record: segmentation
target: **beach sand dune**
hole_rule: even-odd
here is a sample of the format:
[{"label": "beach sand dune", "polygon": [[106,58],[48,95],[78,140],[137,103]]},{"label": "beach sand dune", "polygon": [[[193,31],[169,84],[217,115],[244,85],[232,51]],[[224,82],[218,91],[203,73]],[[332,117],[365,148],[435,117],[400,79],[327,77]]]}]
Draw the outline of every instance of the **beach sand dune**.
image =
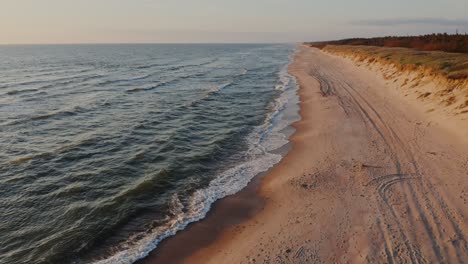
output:
[{"label": "beach sand dune", "polygon": [[314,48],[301,47],[289,71],[299,79],[302,120],[294,125],[297,131],[291,138],[292,149],[279,164],[272,169],[262,182],[258,193],[266,200],[265,208],[248,220],[227,229],[215,242],[185,259],[186,263],[460,263],[468,261],[467,235],[468,163],[468,147],[466,141],[453,129],[467,129],[467,120],[457,116],[458,126],[445,126],[446,120],[423,111],[416,103],[405,99],[401,92],[388,86],[383,78],[344,59],[326,54]]}]

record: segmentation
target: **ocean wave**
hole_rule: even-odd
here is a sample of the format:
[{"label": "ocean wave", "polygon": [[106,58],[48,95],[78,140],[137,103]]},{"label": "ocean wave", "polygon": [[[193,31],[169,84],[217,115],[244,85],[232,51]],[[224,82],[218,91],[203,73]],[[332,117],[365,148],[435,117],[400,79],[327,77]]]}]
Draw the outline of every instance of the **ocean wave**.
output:
[{"label": "ocean wave", "polygon": [[156,64],[141,65],[141,66],[134,67],[137,69],[147,69],[155,67],[163,66],[167,64],[154,63]]},{"label": "ocean wave", "polygon": [[23,156],[17,157],[8,161],[7,164],[15,165],[19,165],[36,159],[43,159],[58,155],[68,151],[74,148],[80,147],[81,145],[90,144],[91,144],[97,140],[93,137],[87,136],[87,137],[79,139],[75,141],[68,144],[66,144],[55,149],[50,151],[43,152],[25,155]]},{"label": "ocean wave", "polygon": [[91,76],[84,77],[79,81],[85,82],[96,79],[98,79],[108,76],[106,75],[89,75]]},{"label": "ocean wave", "polygon": [[225,88],[229,87],[230,85],[234,84],[234,81],[232,80],[230,80],[222,84],[213,86],[212,87],[208,89],[207,94],[210,94],[218,92]]},{"label": "ocean wave", "polygon": [[[188,104],[188,106],[194,106],[210,97],[211,95],[215,94],[228,87],[234,84],[235,84],[235,80],[231,79],[223,83],[209,87],[206,93],[200,98],[193,101]],[[243,68],[236,74],[232,76],[236,78],[241,77],[247,74],[248,70],[244,68]]]},{"label": "ocean wave", "polygon": [[160,87],[175,83],[181,80],[197,77],[197,78],[202,76],[206,74],[204,71],[203,73],[185,74],[187,75],[179,76],[177,77],[166,81],[162,81],[156,84],[131,88],[127,90],[126,91],[130,93],[135,92],[148,91],[153,90]]},{"label": "ocean wave", "polygon": [[21,117],[23,118],[4,123],[1,125],[9,126],[18,125],[27,123],[35,121],[46,120],[51,118],[60,117],[72,116],[78,114],[79,111],[82,111],[83,108],[78,106],[78,107],[66,109],[63,109],[40,114],[25,116]]},{"label": "ocean wave", "polygon": [[147,74],[145,75],[133,77],[128,78],[121,81],[130,81],[141,80],[146,79],[152,76],[151,74]]},{"label": "ocean wave", "polygon": [[46,84],[37,88],[40,89],[48,88],[60,85],[63,85],[76,82],[78,80],[85,81],[90,80],[96,78],[100,78],[104,76],[100,75],[92,74],[88,74],[86,75],[80,75],[70,76],[59,78],[54,79],[36,80],[22,82],[16,83],[12,83],[0,86],[0,88],[12,88],[16,87],[29,86]]},{"label": "ocean wave", "polygon": [[136,87],[126,90],[126,92],[131,93],[135,92],[148,91],[155,89],[164,85],[168,83],[169,82],[160,82],[160,83],[149,85],[148,86]]},{"label": "ocean wave", "polygon": [[[204,218],[215,201],[225,197],[236,193],[245,187],[255,175],[268,170],[281,160],[282,155],[271,153],[268,140],[276,140],[276,136],[271,134],[280,132],[272,127],[278,124],[278,118],[286,106],[288,100],[286,91],[292,77],[287,74],[286,66],[279,74],[279,84],[275,87],[283,93],[274,101],[271,113],[267,116],[263,124],[255,128],[247,138],[249,143],[249,148],[240,155],[248,158],[245,161],[230,168],[221,173],[214,179],[210,183],[206,188],[197,190],[187,199],[188,203],[184,205],[176,193],[172,198],[171,203],[171,211],[173,215],[166,224],[157,227],[153,230],[136,241],[128,241],[127,245],[120,245],[118,250],[112,255],[104,259],[96,260],[95,263],[103,264],[112,263],[132,263],[148,255],[162,240],[173,235],[184,228],[191,223],[198,221]],[[231,84],[233,82],[228,82],[212,88],[208,92],[215,93]],[[143,181],[134,188],[141,188],[147,181]],[[286,142],[281,142],[277,146]]]},{"label": "ocean wave", "polygon": [[78,83],[76,82],[86,82],[95,79],[99,79],[105,77],[105,75],[88,75],[86,76],[81,76],[66,78],[59,79],[48,82],[48,84],[39,87],[40,90],[53,88],[60,87],[60,88],[66,85]]},{"label": "ocean wave", "polygon": [[212,95],[217,93],[223,89],[224,89],[234,84],[234,82],[235,81],[231,80],[224,83],[217,85],[211,86],[202,97],[192,101],[185,106],[191,107],[195,106],[203,101],[207,99]]},{"label": "ocean wave", "polygon": [[39,90],[37,89],[24,89],[22,90],[12,90],[7,92],[6,95],[14,95],[27,93],[36,92]]},{"label": "ocean wave", "polygon": [[135,81],[142,80],[149,78],[154,74],[146,74],[144,75],[138,76],[125,78],[121,79],[110,80],[106,80],[98,83],[97,85],[102,86],[112,84],[123,83]]},{"label": "ocean wave", "polygon": [[154,189],[155,188],[170,175],[164,168],[158,172],[151,174],[138,181],[131,186],[123,190],[106,202],[115,203],[121,202],[123,200],[133,196],[136,196],[140,194],[145,193]]},{"label": "ocean wave", "polygon": [[[29,71],[35,73],[34,75],[28,75],[27,77],[35,78],[39,77],[50,76],[55,76],[58,74],[67,74],[80,73],[84,73],[89,71],[93,69],[94,68],[78,69],[63,69],[63,67],[55,67],[57,68],[53,69],[46,68],[48,69]],[[60,69],[58,70],[54,70],[56,69]]]},{"label": "ocean wave", "polygon": [[189,224],[203,219],[211,208],[211,205],[217,200],[236,193],[247,185],[253,177],[259,173],[269,169],[281,160],[281,155],[275,154],[266,154],[266,155],[239,165],[231,169],[226,171],[213,180],[207,188],[196,191],[192,196],[188,205],[184,207],[176,193],[172,198],[171,203],[171,212],[174,216],[164,225],[158,227],[136,243],[131,242],[128,247],[122,246],[125,249],[118,252],[112,256],[106,259],[96,261],[95,263],[103,264],[112,263],[132,263],[148,255],[163,240],[174,235],[179,231],[185,229]]},{"label": "ocean wave", "polygon": [[47,80],[36,80],[32,81],[28,81],[16,83],[8,84],[0,86],[0,89],[6,88],[17,87],[32,85],[41,84],[41,83],[45,83],[50,82]]},{"label": "ocean wave", "polygon": [[[48,196],[51,197],[57,198],[59,199],[63,197],[68,197],[74,194],[80,194],[85,193],[88,189],[89,187],[81,183],[72,183],[49,193]],[[69,209],[64,213],[67,213],[71,210]],[[83,204],[84,207],[87,204]]]},{"label": "ocean wave", "polygon": [[248,72],[248,70],[244,68],[242,70],[241,68],[239,75],[238,73],[239,76],[246,75]]},{"label": "ocean wave", "polygon": [[214,59],[209,61],[196,64],[191,64],[181,65],[173,66],[167,69],[167,70],[171,71],[175,71],[187,68],[197,67],[204,66],[211,64],[217,61],[218,61],[218,59]]},{"label": "ocean wave", "polygon": [[48,113],[41,115],[34,116],[30,117],[30,120],[34,121],[39,120],[43,120],[58,116],[69,116],[76,115],[78,111],[79,107],[78,107],[74,110],[61,110]]},{"label": "ocean wave", "polygon": [[33,159],[40,158],[44,158],[48,157],[52,155],[52,152],[46,152],[44,153],[32,154],[23,156],[16,158],[12,159],[8,162],[9,164],[18,165],[29,161]]},{"label": "ocean wave", "polygon": [[[90,53],[88,47],[76,47],[77,54],[58,53],[52,48],[50,60],[31,64],[28,56],[21,64],[13,63],[0,86],[25,81],[53,79],[58,81],[6,88],[0,91],[0,95],[5,95],[0,103],[6,117],[0,123],[0,130],[6,135],[0,144],[6,150],[0,157],[0,169],[4,175],[0,182],[3,187],[5,204],[11,208],[3,222],[8,224],[4,238],[9,247],[5,261],[12,263],[41,259],[47,262],[89,263],[95,261],[128,263],[143,257],[161,241],[194,221],[202,219],[216,200],[239,191],[256,175],[274,165],[282,157],[273,148],[287,142],[287,137],[279,132],[290,133],[293,129],[280,130],[292,118],[289,95],[294,93],[288,78],[279,71],[290,48],[252,51],[250,46],[202,47],[191,50],[184,47],[158,46],[152,56],[146,47],[135,47],[135,53],[128,52],[128,47],[117,46]],[[37,76],[40,70],[53,64],[61,66],[42,73],[56,72],[48,76]],[[136,67],[152,63],[166,63],[162,66],[138,71]],[[33,222],[36,234],[22,233]],[[61,77],[82,76],[72,82]],[[188,67],[167,71],[171,66],[178,67],[184,65]],[[14,224],[20,222],[25,224],[16,231]],[[72,71],[86,68],[90,69],[83,73]],[[239,56],[238,51],[245,51],[246,57]],[[41,219],[53,219],[44,223]]]},{"label": "ocean wave", "polygon": [[200,72],[202,73],[189,74],[182,76],[179,77],[179,79],[197,78],[202,77],[207,74],[205,73],[207,72]]}]

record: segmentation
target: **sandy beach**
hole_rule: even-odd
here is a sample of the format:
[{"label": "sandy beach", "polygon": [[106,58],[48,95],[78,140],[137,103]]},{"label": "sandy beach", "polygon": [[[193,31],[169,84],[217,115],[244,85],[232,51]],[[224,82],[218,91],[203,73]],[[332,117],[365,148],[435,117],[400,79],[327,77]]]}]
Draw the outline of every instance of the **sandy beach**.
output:
[{"label": "sandy beach", "polygon": [[74,1],[4,1],[0,22],[0,263],[186,264],[433,263],[468,263],[468,0],[438,1],[261,1],[183,1]]},{"label": "sandy beach", "polygon": [[[194,263],[447,263],[462,263],[468,259],[468,250],[466,240],[467,227],[468,171],[468,147],[465,136],[468,129],[466,115],[450,116],[426,111],[417,101],[405,95],[396,87],[372,70],[357,66],[349,60],[327,54],[315,48],[301,47],[289,70],[299,81],[300,113],[302,120],[294,124],[297,132],[291,137],[292,149],[262,180],[254,192],[263,201],[241,221],[222,226],[208,242],[173,262]],[[177,234],[172,249],[162,246],[161,254],[177,249]],[[161,263],[154,256],[143,261],[147,263]],[[204,220],[195,225],[203,225]]]}]

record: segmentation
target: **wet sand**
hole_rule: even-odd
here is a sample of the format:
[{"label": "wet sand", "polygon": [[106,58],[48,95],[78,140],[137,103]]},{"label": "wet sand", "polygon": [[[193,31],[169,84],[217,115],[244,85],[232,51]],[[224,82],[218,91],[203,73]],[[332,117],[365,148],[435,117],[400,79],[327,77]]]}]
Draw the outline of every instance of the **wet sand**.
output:
[{"label": "wet sand", "polygon": [[261,179],[265,174],[261,174],[256,177],[250,182],[248,186],[238,193],[224,198],[214,203],[210,211],[203,220],[190,224],[186,229],[179,231],[176,235],[166,239],[157,246],[159,247],[146,258],[137,262],[141,264],[150,263],[183,263],[185,259],[216,241],[224,231],[237,225],[251,218],[257,213],[263,209],[265,202],[263,198],[257,194],[258,189]]},{"label": "wet sand", "polygon": [[[265,199],[260,195],[259,190],[261,183],[267,172],[264,172],[254,177],[247,187],[234,195],[228,196],[215,202],[205,218],[198,222],[189,224],[187,228],[179,232],[174,236],[167,238],[159,244],[157,249],[149,254],[149,256],[137,262],[138,264],[163,263],[184,263],[185,260],[192,255],[215,242],[228,230],[232,228],[236,229],[243,228],[239,225],[252,218],[259,212],[264,209]],[[285,156],[291,149],[291,144],[287,144],[273,152]],[[291,134],[294,132],[287,128],[286,134]]]},{"label": "wet sand", "polygon": [[468,167],[468,145],[456,130],[468,128],[468,123],[465,117],[435,116],[422,110],[418,103],[407,99],[398,89],[389,85],[384,78],[372,71],[357,67],[353,63],[342,58],[326,54],[316,49],[302,47],[289,70],[297,78],[300,85],[300,112],[302,120],[294,124],[297,131],[291,138],[292,148],[282,161],[277,165],[242,199],[242,192],[221,201],[233,199],[232,205],[228,202],[220,209],[215,207],[207,218],[191,226],[186,230],[167,240],[144,263],[312,263],[419,263],[463,263],[468,257],[467,233]]}]

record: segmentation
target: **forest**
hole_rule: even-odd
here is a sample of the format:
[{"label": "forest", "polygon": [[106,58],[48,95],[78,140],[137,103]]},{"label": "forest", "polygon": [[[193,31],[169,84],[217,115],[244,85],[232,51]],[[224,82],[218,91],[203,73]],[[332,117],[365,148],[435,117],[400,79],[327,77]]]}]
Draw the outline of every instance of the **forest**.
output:
[{"label": "forest", "polygon": [[441,34],[433,34],[417,36],[392,36],[372,38],[353,38],[340,40],[319,42],[315,42],[305,43],[315,47],[322,48],[328,45],[359,45],[368,46],[391,47],[399,47],[410,48],[423,51],[439,51],[461,53],[468,53],[468,34],[450,34],[445,33]]}]

